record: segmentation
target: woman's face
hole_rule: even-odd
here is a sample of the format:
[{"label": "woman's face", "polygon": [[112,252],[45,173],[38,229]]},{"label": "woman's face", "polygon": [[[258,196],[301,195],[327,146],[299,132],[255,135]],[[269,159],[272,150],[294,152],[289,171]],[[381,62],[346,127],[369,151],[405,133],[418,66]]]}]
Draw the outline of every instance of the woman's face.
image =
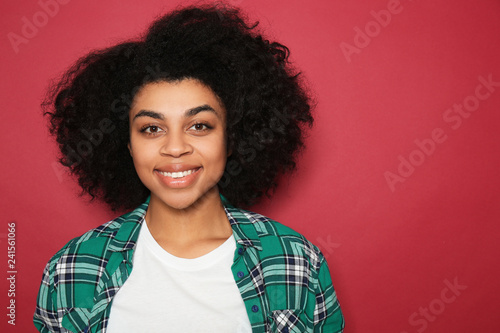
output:
[{"label": "woman's face", "polygon": [[180,209],[187,208],[208,194],[218,196],[217,184],[223,174],[227,157],[225,129],[226,119],[225,109],[211,89],[195,79],[186,79],[175,82],[161,82],[146,84],[135,96],[129,116],[130,128],[130,139],[129,148],[137,174],[143,183],[151,192],[151,202],[158,200],[173,208]]}]

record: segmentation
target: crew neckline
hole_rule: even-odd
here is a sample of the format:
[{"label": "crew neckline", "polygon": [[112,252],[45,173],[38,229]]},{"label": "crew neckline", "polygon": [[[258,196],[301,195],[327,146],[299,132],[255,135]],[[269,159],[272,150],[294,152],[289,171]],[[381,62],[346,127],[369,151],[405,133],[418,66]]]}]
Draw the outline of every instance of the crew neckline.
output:
[{"label": "crew neckline", "polygon": [[181,270],[189,270],[189,271],[207,268],[226,258],[230,255],[232,261],[232,257],[236,248],[236,241],[233,234],[216,248],[209,252],[199,257],[193,258],[184,258],[178,257],[170,253],[159,245],[152,235],[147,225],[146,221],[144,219],[139,236],[138,243],[142,243],[146,246],[164,263],[174,268]]}]

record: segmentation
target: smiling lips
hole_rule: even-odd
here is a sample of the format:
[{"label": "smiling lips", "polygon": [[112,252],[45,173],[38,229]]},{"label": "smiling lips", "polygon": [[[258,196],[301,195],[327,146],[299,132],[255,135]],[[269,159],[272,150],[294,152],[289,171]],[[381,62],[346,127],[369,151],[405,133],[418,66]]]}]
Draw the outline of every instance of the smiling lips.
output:
[{"label": "smiling lips", "polygon": [[181,167],[173,167],[168,171],[154,170],[159,177],[162,182],[169,187],[174,188],[182,188],[187,187],[193,183],[196,179],[200,173],[201,167],[197,167],[182,171],[173,171],[176,169],[181,169]]},{"label": "smiling lips", "polygon": [[180,178],[182,178],[196,171],[195,169],[191,169],[193,170],[189,170],[181,172],[169,172],[157,171],[162,175],[167,177],[171,177],[175,179]]}]

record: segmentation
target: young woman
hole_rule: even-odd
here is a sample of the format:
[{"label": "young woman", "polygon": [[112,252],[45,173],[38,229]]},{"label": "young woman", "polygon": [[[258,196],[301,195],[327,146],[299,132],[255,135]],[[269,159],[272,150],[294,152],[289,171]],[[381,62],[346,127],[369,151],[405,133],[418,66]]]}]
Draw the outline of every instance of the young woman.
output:
[{"label": "young woman", "polygon": [[296,74],[289,68],[287,47],[262,37],[253,26],[248,25],[236,9],[217,6],[182,8],[156,20],[143,38],[89,54],[74,65],[54,88],[45,106],[62,153],[61,161],[76,177],[85,192],[108,203],[112,209],[127,209],[131,211],[72,240],[49,261],[44,272],[34,317],[35,327],[43,332],[342,332],[344,323],[325,259],[320,250],[296,232],[269,218],[237,207],[249,207],[264,194],[270,195],[277,184],[277,176],[294,169],[297,152],[303,147],[304,125],[312,125],[309,99]]}]

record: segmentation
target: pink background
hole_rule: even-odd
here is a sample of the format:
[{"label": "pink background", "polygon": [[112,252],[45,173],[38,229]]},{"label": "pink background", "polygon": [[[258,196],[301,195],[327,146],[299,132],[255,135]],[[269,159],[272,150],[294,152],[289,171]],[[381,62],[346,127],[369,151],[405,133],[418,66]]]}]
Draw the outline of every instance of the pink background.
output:
[{"label": "pink background", "polygon": [[[260,19],[262,28],[291,49],[293,62],[302,70],[317,97],[316,123],[299,166],[299,171],[281,186],[274,199],[252,208],[296,229],[318,245],[326,255],[346,321],[346,332],[499,332],[499,290],[500,176],[499,140],[500,108],[500,1],[412,0],[358,0],[352,1],[238,0],[229,2],[242,7],[252,19]],[[51,6],[52,16],[43,13],[43,7],[38,1],[2,1],[0,5],[1,58],[0,165],[1,206],[0,245],[1,253],[0,328],[2,332],[34,332],[31,320],[42,271],[47,260],[70,239],[116,216],[105,207],[79,198],[77,186],[56,163],[56,147],[47,130],[39,105],[48,82],[89,50],[106,46],[140,34],[156,16],[180,4],[181,0],[61,1],[58,10]],[[16,326],[7,325],[7,222],[16,221]],[[9,40],[9,32],[22,37],[24,24],[35,21],[39,26],[25,41],[15,47]],[[452,110],[465,102],[463,117]],[[487,88],[479,77],[499,83]]]}]

